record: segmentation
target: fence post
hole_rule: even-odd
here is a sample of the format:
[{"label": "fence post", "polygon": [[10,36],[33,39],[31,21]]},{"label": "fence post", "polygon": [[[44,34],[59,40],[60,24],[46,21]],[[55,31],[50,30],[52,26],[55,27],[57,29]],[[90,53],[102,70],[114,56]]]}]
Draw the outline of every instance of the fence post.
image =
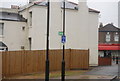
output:
[{"label": "fence post", "polygon": [[2,80],[2,52],[0,52],[0,81]]}]

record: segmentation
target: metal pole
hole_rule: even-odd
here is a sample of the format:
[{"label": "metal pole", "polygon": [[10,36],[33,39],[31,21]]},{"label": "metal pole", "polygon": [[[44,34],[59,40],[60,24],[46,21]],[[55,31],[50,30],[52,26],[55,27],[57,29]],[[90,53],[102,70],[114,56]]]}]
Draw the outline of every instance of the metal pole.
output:
[{"label": "metal pole", "polygon": [[46,63],[45,76],[45,81],[49,81],[49,24],[50,16],[49,18],[50,14],[50,4],[49,0],[48,0],[47,13],[47,39],[46,44],[47,42],[46,49]]},{"label": "metal pole", "polygon": [[[61,75],[62,73],[61,78],[62,79],[60,80],[65,81],[65,57],[64,59],[65,55],[65,43],[63,43],[63,49],[62,62],[62,70]],[[63,5],[63,36],[65,36],[65,0],[64,0]]]}]

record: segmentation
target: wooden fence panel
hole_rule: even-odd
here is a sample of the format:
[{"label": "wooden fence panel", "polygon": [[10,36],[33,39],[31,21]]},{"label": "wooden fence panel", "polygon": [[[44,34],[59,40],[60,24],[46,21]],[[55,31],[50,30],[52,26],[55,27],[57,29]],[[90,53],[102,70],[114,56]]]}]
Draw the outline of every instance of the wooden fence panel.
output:
[{"label": "wooden fence panel", "polygon": [[62,53],[61,55],[62,51],[58,50],[57,51],[51,50],[50,53],[50,71],[54,71],[62,69],[61,68],[61,62],[62,60],[61,61],[62,57]]},{"label": "wooden fence panel", "polygon": [[17,74],[21,73],[21,68],[22,70],[21,65],[21,53],[19,52],[14,52],[16,51],[12,52],[11,53],[9,57],[10,59],[9,63],[10,61],[10,75],[15,74]]},{"label": "wooden fence panel", "polygon": [[[32,73],[45,72],[45,63],[46,51],[44,50],[37,50],[33,51],[11,51],[3,52],[2,54],[3,59],[2,64],[3,64],[2,68],[3,66],[3,77],[6,77],[15,75],[19,75]],[[65,50],[65,61],[66,66],[65,66],[67,70],[72,69],[88,69],[89,65],[89,51],[87,50],[76,50],[69,49]],[[50,50],[50,56],[49,54],[50,60],[50,71],[56,71],[61,70],[62,54],[62,50]]]},{"label": "wooden fence panel", "polygon": [[10,55],[9,52],[2,52],[3,57],[2,55],[3,59],[2,57],[2,69],[3,77],[9,75],[10,75],[10,57],[9,59]]},{"label": "wooden fence panel", "polygon": [[66,50],[65,53],[65,69],[70,70],[70,60],[71,54],[71,50],[69,49],[70,50]]},{"label": "wooden fence panel", "polygon": [[71,53],[71,58],[70,63],[71,61],[70,68],[71,69],[88,69],[89,67],[89,52],[85,50],[72,50]]}]

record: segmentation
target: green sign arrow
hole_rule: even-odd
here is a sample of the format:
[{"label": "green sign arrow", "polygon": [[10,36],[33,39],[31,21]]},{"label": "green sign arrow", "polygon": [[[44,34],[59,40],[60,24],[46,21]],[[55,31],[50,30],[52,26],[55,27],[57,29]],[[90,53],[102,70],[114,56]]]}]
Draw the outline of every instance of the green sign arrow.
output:
[{"label": "green sign arrow", "polygon": [[57,33],[59,34],[57,35],[63,36],[63,32],[61,31]]}]

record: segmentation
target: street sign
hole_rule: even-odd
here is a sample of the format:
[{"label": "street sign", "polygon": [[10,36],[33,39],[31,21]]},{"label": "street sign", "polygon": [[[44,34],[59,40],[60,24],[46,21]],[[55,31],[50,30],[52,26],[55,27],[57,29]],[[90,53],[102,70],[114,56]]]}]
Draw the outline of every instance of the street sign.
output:
[{"label": "street sign", "polygon": [[64,43],[66,42],[66,36],[62,36],[61,42]]},{"label": "street sign", "polygon": [[59,30],[58,35],[63,36],[63,32],[61,30],[60,32]]}]

